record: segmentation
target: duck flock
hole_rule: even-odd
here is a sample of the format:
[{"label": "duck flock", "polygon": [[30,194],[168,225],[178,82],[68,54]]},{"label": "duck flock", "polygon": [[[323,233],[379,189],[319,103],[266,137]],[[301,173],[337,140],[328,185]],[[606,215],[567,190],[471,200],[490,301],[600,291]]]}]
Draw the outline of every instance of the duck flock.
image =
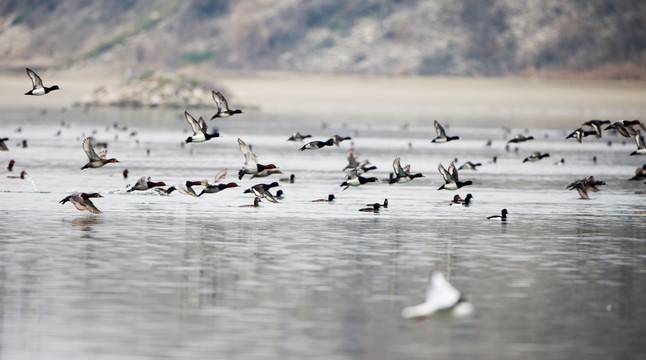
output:
[{"label": "duck flock", "polygon": [[[404,184],[426,175],[411,171],[411,165],[402,166],[400,157],[395,158],[392,163],[393,170],[388,179],[379,179],[367,173],[377,168],[367,160],[360,161],[357,153],[351,148],[345,154],[348,164],[343,170],[347,173],[344,179],[339,179],[340,192],[352,187],[364,186],[381,181],[391,184]],[[402,316],[406,318],[418,318],[427,316],[440,310],[461,308],[460,313],[469,313],[471,307],[457,306],[466,303],[462,295],[437,271],[431,275],[425,303],[402,310]],[[239,186],[236,182],[225,181],[229,169],[222,169],[211,182],[206,180],[190,181],[167,187],[164,181],[154,181],[143,175],[127,192],[152,190],[164,195],[169,195],[175,191],[182,194],[199,197]],[[613,122],[609,120],[589,120],[570,133],[565,139],[576,139],[580,144],[588,135],[600,139],[605,131],[613,131],[625,137],[633,137],[637,148],[629,156],[646,155],[646,147],[641,131],[646,131],[644,124],[638,120],[624,120]],[[282,173],[274,163],[259,163],[251,147],[241,138],[236,139],[244,161],[236,176],[241,181],[244,177],[263,178]],[[483,164],[467,162],[459,167],[452,161],[446,168],[441,162],[437,168],[444,183],[437,190],[455,191],[474,184],[471,180],[461,181],[458,170],[475,170]],[[105,166],[115,166],[121,160],[107,157],[107,149],[96,152],[97,142],[91,137],[86,137],[80,145],[88,158],[87,163],[81,166],[79,170],[88,171]],[[184,116],[193,133],[183,143],[193,146],[221,137],[217,131],[209,132],[209,128],[203,117],[196,119],[185,110]],[[278,180],[267,183],[258,183],[243,191],[254,196],[252,204],[246,204],[241,207],[258,207],[261,201],[277,203],[283,198],[283,191],[272,192],[273,188],[279,186]],[[311,140],[311,135],[296,132],[286,140],[296,142],[310,141],[299,147],[299,151],[325,151],[324,148],[337,146],[352,137],[335,135],[327,139]],[[102,213],[91,200],[104,197],[96,192],[78,192],[59,200],[61,204],[71,203],[76,209],[96,214]],[[577,191],[581,199],[589,199],[588,193],[599,191],[598,187],[607,183],[590,176],[574,181],[564,188]],[[220,91],[211,91],[217,110],[210,120],[226,118],[241,114],[243,110],[230,108],[225,97]],[[26,72],[32,83],[32,88],[24,95],[41,96],[60,89],[57,85],[47,87],[35,72],[27,68]],[[430,142],[440,144],[461,140],[459,136],[449,136],[444,128],[438,121],[434,121],[436,136]],[[367,204],[358,210],[362,212],[377,213],[388,206],[388,198],[381,202]],[[469,192],[464,199],[456,194],[448,205],[469,207],[474,197]],[[549,153],[535,152],[525,157],[522,162],[536,162],[548,157]],[[533,136],[519,134],[507,142],[507,146],[533,140]],[[506,221],[510,212],[503,208],[499,214],[486,217],[491,220]],[[632,180],[646,180],[646,164],[636,170]],[[313,199],[313,203],[332,203],[338,197],[330,193],[327,198]],[[6,143],[9,138],[0,138],[0,150],[9,150]],[[290,177],[277,179],[282,182],[295,183],[295,175],[291,173]],[[10,178],[24,179],[27,173],[23,170],[19,175],[11,175]],[[16,161],[10,160],[7,169],[12,172]],[[122,175],[127,178],[129,170],[125,169]]]}]

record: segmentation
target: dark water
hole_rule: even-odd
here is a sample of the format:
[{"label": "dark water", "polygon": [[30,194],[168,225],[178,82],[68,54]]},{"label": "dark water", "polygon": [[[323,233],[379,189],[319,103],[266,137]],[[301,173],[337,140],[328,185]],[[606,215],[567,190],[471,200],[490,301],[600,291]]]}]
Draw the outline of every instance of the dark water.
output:
[{"label": "dark water", "polygon": [[[461,137],[461,141],[432,145],[433,127],[387,127],[322,125],[302,118],[276,118],[255,114],[216,122],[223,136],[207,143],[180,147],[188,127],[179,111],[138,111],[90,110],[87,114],[73,108],[63,113],[51,110],[46,116],[32,110],[8,112],[0,127],[0,137],[10,137],[10,152],[0,152],[0,164],[16,159],[14,173],[27,169],[27,180],[0,178],[0,357],[4,359],[312,358],[333,359],[426,359],[430,358],[525,359],[617,358],[637,359],[646,357],[646,225],[644,183],[627,180],[645,160],[627,155],[635,149],[635,141],[605,134],[602,140],[587,138],[583,145],[564,139],[566,132],[531,128],[537,140],[518,145],[519,153],[505,151],[504,130],[455,127],[446,130]],[[344,153],[351,144],[304,153],[295,150],[302,145],[284,141],[297,129],[322,140],[334,134],[352,135],[356,152],[379,168],[371,174],[386,179],[396,156],[426,177],[404,184],[375,183],[342,191]],[[401,319],[401,308],[422,302],[430,271],[439,270],[475,304],[476,315],[464,319],[432,318],[418,324]],[[229,168],[228,181],[237,181],[241,187],[195,198],[176,193],[163,197],[153,192],[124,193],[141,175],[170,184],[212,178],[221,168]],[[264,179],[234,179],[244,160],[235,141],[238,136],[253,145],[261,163],[276,163],[284,174]],[[260,208],[239,208],[254,199],[241,191],[255,183],[272,181],[294,174],[295,184],[281,183],[286,197],[278,204],[262,202]],[[81,139],[96,129],[96,140],[109,142],[109,154],[122,162],[98,169],[78,170],[87,160],[81,148]],[[477,171],[460,171],[461,180],[472,179],[475,185],[456,191],[436,191],[442,182],[437,163],[447,166],[457,156],[459,165],[468,160],[484,163]],[[94,215],[57,202],[74,191],[99,192],[105,196],[93,202],[104,213]],[[589,174],[609,183],[585,201],[564,186]],[[378,214],[357,212],[359,208],[388,197],[390,206]],[[474,196],[474,205],[468,208],[447,205],[455,193]],[[549,152],[552,156],[535,163],[521,163],[533,151]],[[504,207],[511,213],[506,223],[485,220]],[[310,202],[331,193],[339,198],[332,204]],[[126,131],[105,128],[115,122],[130,126]],[[29,142],[27,149],[15,146],[25,137]],[[125,167],[131,172],[127,180],[120,175]],[[553,164],[564,157],[565,167]]]}]

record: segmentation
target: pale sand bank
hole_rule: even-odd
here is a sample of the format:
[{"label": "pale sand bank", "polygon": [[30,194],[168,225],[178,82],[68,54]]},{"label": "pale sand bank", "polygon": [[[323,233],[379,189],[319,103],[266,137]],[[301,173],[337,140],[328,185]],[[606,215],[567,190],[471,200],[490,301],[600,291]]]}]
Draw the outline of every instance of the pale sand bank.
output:
[{"label": "pale sand bank", "polygon": [[[213,80],[199,79],[227,90],[230,98],[259,106],[262,113],[290,116],[301,116],[318,121],[339,122],[368,122],[376,124],[430,124],[435,119],[459,125],[569,128],[581,122],[595,118],[616,120],[626,118],[646,119],[646,84],[631,82],[562,81],[509,78],[474,78],[355,76],[263,72],[250,74],[231,73],[224,71],[213,72],[208,76]],[[31,86],[26,74],[0,74],[0,109],[25,107],[52,108],[69,106],[87,93],[102,85],[113,85],[122,82],[123,73],[94,70],[39,72],[46,85],[58,84],[63,89],[38,98],[23,95]]]}]

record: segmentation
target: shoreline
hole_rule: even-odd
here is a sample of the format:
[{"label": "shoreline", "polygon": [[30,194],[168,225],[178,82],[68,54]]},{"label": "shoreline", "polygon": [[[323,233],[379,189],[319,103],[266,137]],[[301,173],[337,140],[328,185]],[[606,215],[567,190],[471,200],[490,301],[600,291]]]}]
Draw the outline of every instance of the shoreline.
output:
[{"label": "shoreline", "polygon": [[[258,106],[260,112],[278,116],[300,116],[333,123],[367,123],[400,125],[407,124],[414,125],[431,123],[435,119],[462,126],[491,126],[568,128],[594,118],[617,120],[626,118],[642,119],[646,117],[646,83],[622,81],[558,80],[515,78],[477,78],[335,75],[275,72],[245,72],[195,68],[176,71],[184,75],[201,74],[203,78],[198,80],[224,90],[232,107],[238,102]],[[62,89],[38,98],[22,95],[31,87],[26,74],[0,72],[0,80],[4,85],[0,90],[0,108],[59,108],[68,107],[101,86],[112,86],[125,81],[124,72],[104,67],[59,71],[37,70],[46,85],[58,84]]]}]

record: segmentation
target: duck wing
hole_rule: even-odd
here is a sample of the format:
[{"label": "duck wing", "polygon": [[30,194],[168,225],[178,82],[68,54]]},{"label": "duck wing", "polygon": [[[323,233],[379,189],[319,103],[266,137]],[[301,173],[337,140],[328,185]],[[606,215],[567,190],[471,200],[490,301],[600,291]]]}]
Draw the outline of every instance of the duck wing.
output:
[{"label": "duck wing", "polygon": [[226,177],[228,170],[229,169],[225,168],[217,173],[215,176],[214,180],[214,184],[217,184],[221,182]]},{"label": "duck wing", "polygon": [[257,165],[257,158],[256,156],[242,139],[238,138],[239,147],[245,159],[245,165],[248,166]]},{"label": "duck wing", "polygon": [[85,208],[90,212],[96,214],[100,214],[101,212],[92,202],[90,199],[84,199]]},{"label": "duck wing", "polygon": [[441,163],[438,166],[438,170],[443,177],[445,182],[448,183],[454,180],[451,174],[443,167]]},{"label": "duck wing", "polygon": [[444,138],[446,137],[446,134],[444,129],[439,123],[436,119],[434,122],[434,124],[435,128],[437,136],[437,137]]},{"label": "duck wing", "polygon": [[457,168],[456,168],[454,163],[452,162],[449,167],[448,170],[448,171],[451,175],[454,181],[458,182],[459,181],[458,172]]},{"label": "duck wing", "polygon": [[198,124],[200,128],[203,133],[207,133],[208,127],[203,118],[204,117],[200,117],[198,123]]},{"label": "duck wing", "polygon": [[437,310],[451,308],[457,303],[460,298],[460,292],[447,281],[442,273],[438,271],[434,271],[431,276],[429,286],[426,295],[426,302],[432,310]]},{"label": "duck wing", "polygon": [[41,79],[35,72],[28,68],[26,68],[26,71],[32,82],[32,85],[34,89],[44,86],[42,85],[42,81]]},{"label": "duck wing", "polygon": [[98,157],[101,159],[105,159],[107,155],[107,149],[104,149],[98,153]]},{"label": "duck wing", "polygon": [[96,161],[100,159],[100,158],[96,153],[92,147],[91,144],[92,139],[91,137],[87,137],[83,142],[83,148],[90,161]]},{"label": "duck wing", "polygon": [[645,142],[644,144],[644,139],[639,130],[637,130],[637,132],[634,136],[636,144],[638,149],[645,149],[646,147]]},{"label": "duck wing", "polygon": [[202,129],[200,125],[186,110],[184,114],[187,121],[191,127],[193,131],[194,135],[195,135],[202,132]]},{"label": "duck wing", "polygon": [[393,162],[393,168],[396,176],[399,177],[403,177],[407,176],[407,175],[403,168],[401,167],[400,162],[400,158],[396,158]]}]

